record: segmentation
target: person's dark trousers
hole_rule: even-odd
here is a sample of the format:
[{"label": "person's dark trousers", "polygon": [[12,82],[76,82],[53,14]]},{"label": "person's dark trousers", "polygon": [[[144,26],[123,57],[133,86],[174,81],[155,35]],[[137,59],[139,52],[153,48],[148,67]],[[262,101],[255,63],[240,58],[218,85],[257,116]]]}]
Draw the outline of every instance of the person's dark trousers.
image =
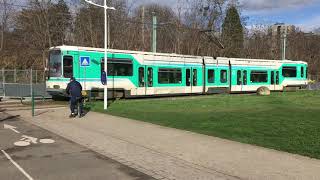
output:
[{"label": "person's dark trousers", "polygon": [[[71,97],[70,100],[70,109],[72,114],[74,114],[76,115],[79,114],[80,115],[84,114],[83,113],[83,98],[81,97]],[[77,114],[74,113],[76,112],[75,111],[76,107],[78,109]]]},{"label": "person's dark trousers", "polygon": [[75,114],[75,109],[77,106],[77,98],[75,97],[71,97],[70,100],[70,110],[72,114]]},{"label": "person's dark trousers", "polygon": [[78,104],[79,108],[79,115],[82,115],[83,113],[83,98],[81,97],[77,97],[76,100]]}]

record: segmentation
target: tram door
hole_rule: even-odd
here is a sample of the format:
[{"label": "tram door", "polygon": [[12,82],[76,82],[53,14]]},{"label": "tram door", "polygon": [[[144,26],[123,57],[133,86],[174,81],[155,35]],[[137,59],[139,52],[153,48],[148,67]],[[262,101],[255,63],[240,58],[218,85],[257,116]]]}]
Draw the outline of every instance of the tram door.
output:
[{"label": "tram door", "polygon": [[192,93],[192,84],[191,80],[192,82],[191,75],[191,68],[187,68],[186,70],[186,74],[185,78],[187,79],[185,79],[186,83],[186,88],[185,93]]},{"label": "tram door", "polygon": [[248,75],[247,70],[238,70],[237,73],[237,86],[238,84],[236,91],[240,91],[243,92],[248,91],[247,85],[247,81],[248,81],[247,79]]},{"label": "tram door", "polygon": [[146,87],[145,85],[146,89],[146,95],[153,95],[154,93],[154,72],[153,67],[147,66],[145,67]]},{"label": "tram door", "polygon": [[[191,88],[192,93],[199,93],[198,90],[199,92],[198,86],[197,88],[198,84],[198,69],[194,68],[192,68],[191,71],[191,86],[192,90]],[[201,88],[200,93],[202,90]]]},{"label": "tram door", "polygon": [[275,90],[280,90],[280,71],[275,71]]},{"label": "tram door", "polygon": [[241,91],[248,91],[247,85],[248,83],[247,84],[248,81],[247,76],[248,78],[248,74],[247,70],[242,70],[242,80],[241,87]]},{"label": "tram door", "polygon": [[271,71],[271,90],[274,90],[272,91],[276,90],[276,86],[275,88],[276,84],[276,75],[275,77],[276,71]]},{"label": "tram door", "polygon": [[280,82],[280,78],[279,80],[280,72],[278,71],[272,71],[271,74],[271,90],[280,90],[280,86],[279,88]]},{"label": "tram door", "polygon": [[142,66],[138,68],[138,85],[137,92],[136,92],[138,96],[141,96],[146,94],[146,81],[145,70],[145,66]]},{"label": "tram door", "polygon": [[137,95],[153,95],[154,93],[154,72],[153,67],[147,66],[142,66],[138,68],[138,82]]}]

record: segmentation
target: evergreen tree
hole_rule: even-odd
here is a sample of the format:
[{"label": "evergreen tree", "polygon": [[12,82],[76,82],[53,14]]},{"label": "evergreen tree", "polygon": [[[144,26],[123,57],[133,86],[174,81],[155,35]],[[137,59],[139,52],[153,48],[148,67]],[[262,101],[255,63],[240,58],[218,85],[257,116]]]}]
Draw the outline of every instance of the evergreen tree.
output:
[{"label": "evergreen tree", "polygon": [[240,16],[237,9],[234,5],[231,5],[227,11],[226,16],[224,22],[222,26],[222,38],[225,49],[224,55],[228,57],[241,57],[242,55],[243,50],[244,36],[243,27],[241,23]]}]

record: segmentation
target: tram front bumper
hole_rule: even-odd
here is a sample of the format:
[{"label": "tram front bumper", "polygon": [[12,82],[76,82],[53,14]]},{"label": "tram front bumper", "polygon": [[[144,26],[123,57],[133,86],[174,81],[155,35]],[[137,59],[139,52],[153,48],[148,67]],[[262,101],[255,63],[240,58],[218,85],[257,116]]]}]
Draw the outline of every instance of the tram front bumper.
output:
[{"label": "tram front bumper", "polygon": [[47,90],[46,90],[48,94],[54,97],[68,97],[68,96],[65,91],[66,90],[61,89],[47,88]]}]

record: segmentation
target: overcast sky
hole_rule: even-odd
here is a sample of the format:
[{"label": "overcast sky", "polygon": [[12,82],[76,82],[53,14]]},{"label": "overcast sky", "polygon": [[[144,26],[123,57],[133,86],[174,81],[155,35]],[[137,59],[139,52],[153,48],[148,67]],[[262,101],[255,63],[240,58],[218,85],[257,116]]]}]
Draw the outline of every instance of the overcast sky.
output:
[{"label": "overcast sky", "polygon": [[[263,24],[273,24],[277,22],[281,22],[295,25],[301,27],[303,30],[308,31],[318,27],[320,27],[320,0],[240,0],[243,10],[243,15],[249,16],[248,25]],[[135,2],[142,3],[157,3],[166,5],[170,6],[174,8],[176,7],[177,0],[135,0]]]}]

